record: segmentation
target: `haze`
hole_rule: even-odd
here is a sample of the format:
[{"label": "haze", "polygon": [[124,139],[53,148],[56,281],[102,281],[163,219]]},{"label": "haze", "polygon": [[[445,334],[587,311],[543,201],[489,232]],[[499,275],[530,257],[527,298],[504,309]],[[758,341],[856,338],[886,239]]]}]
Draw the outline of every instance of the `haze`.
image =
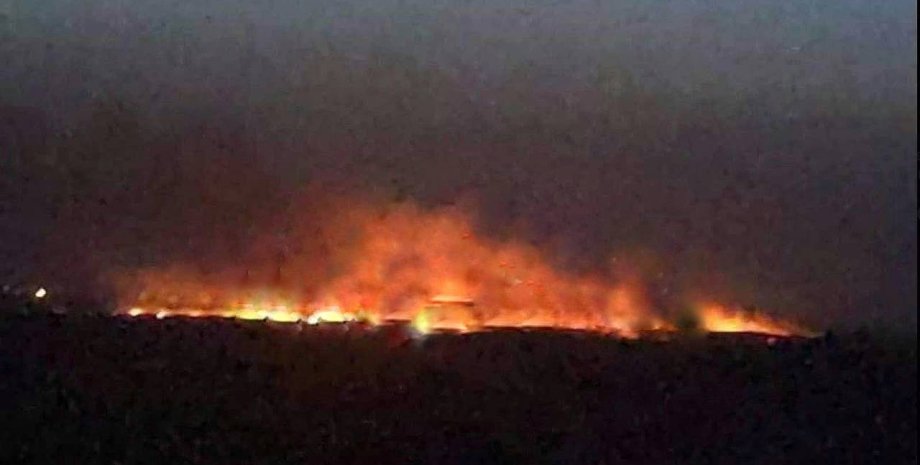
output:
[{"label": "haze", "polygon": [[478,203],[484,235],[523,237],[545,249],[559,268],[581,270],[605,267],[615,257],[646,263],[656,287],[710,288],[756,306],[824,326],[878,323],[899,327],[917,327],[916,4],[908,1],[622,1],[276,1],[196,0],[176,2],[0,0],[0,280],[41,280],[65,289],[102,289],[100,276],[112,268],[162,264],[195,258],[214,266],[233,261],[241,245],[266,232],[259,225],[283,212],[305,186],[320,184],[396,202],[410,199],[429,207],[460,201]]}]

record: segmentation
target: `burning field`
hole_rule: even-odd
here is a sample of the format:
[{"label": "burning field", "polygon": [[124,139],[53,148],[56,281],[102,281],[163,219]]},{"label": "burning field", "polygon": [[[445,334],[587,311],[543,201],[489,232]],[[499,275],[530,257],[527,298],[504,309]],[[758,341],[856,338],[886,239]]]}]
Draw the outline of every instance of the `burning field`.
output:
[{"label": "burning field", "polygon": [[647,270],[618,263],[605,273],[567,272],[536,246],[520,241],[491,239],[477,230],[472,215],[457,207],[429,210],[406,202],[380,208],[354,201],[328,200],[296,207],[243,246],[235,260],[216,265],[203,259],[119,271],[110,275],[119,300],[115,314],[56,308],[53,288],[23,289],[20,301],[4,299],[0,327],[0,396],[9,433],[0,438],[0,463],[29,463],[364,464],[446,464],[916,463],[916,350],[903,341],[875,339],[865,334],[817,337],[805,328],[755,311],[717,302],[702,291],[677,292],[664,298],[647,286]]},{"label": "burning field", "polygon": [[646,465],[917,464],[917,209],[916,2],[712,1],[441,1],[407,0],[252,1],[0,0],[0,464],[193,465],[500,465]]},{"label": "burning field", "polygon": [[158,317],[217,317],[311,323],[360,321],[374,326],[387,321],[409,322],[420,334],[444,329],[465,332],[498,327],[538,327],[587,330],[633,337],[645,331],[668,331],[689,326],[711,332],[755,332],[781,336],[810,334],[804,327],[735,305],[716,304],[699,291],[653,295],[644,284],[643,270],[616,263],[604,272],[582,273],[560,270],[541,249],[524,241],[489,239],[476,230],[473,214],[459,207],[426,210],[408,202],[377,207],[373,202],[326,197],[295,206],[270,229],[274,233],[256,237],[235,263],[212,267],[191,263],[121,271],[113,276],[119,293],[119,312],[131,316],[154,315]]}]

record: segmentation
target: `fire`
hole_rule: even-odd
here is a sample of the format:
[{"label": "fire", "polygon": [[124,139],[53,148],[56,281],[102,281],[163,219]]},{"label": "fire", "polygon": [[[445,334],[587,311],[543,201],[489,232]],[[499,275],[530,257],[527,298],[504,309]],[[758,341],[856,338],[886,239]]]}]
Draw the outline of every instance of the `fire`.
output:
[{"label": "fire", "polygon": [[313,313],[306,318],[306,322],[310,324],[329,323],[343,323],[357,321],[358,317],[354,314],[348,312],[344,312],[336,306],[335,306],[319,310]]},{"label": "fire", "polygon": [[143,315],[146,313],[144,309],[136,307],[133,307],[127,311],[127,315],[134,317]]},{"label": "fire", "polygon": [[[243,269],[226,269],[205,277],[186,268],[140,270],[121,278],[122,292],[127,315],[221,317],[314,324],[362,321],[374,324],[390,320],[410,322],[421,334],[436,330],[474,331],[491,327],[551,327],[592,330],[632,337],[642,331],[673,328],[659,309],[653,308],[637,280],[625,280],[612,284],[609,277],[566,273],[554,268],[534,246],[514,241],[497,241],[484,238],[475,231],[470,216],[454,208],[428,212],[408,203],[382,210],[359,205],[333,205],[334,214],[303,227],[292,213],[288,249],[298,249],[302,252],[278,257],[272,238],[254,244]],[[710,307],[702,315],[703,328],[714,331],[756,331],[780,335],[795,333],[790,327],[764,318],[738,316],[720,307]]]},{"label": "fire", "polygon": [[741,310],[730,310],[724,306],[715,304],[701,305],[700,318],[701,328],[711,332],[750,332],[767,334],[779,336],[804,335],[807,332],[793,324],[774,319],[760,313],[748,312]]}]

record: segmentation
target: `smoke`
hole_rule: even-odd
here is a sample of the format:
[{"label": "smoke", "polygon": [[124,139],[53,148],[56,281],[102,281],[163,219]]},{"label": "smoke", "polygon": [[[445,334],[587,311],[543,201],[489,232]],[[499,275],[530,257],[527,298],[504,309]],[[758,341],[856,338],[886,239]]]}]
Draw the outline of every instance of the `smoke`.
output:
[{"label": "smoke", "polygon": [[818,12],[810,2],[659,3],[473,4],[398,2],[280,3],[269,9],[245,2],[187,2],[177,8],[99,0],[0,10],[0,196],[0,258],[4,280],[49,280],[74,290],[106,288],[112,271],[193,263],[205,270],[227,269],[273,235],[282,217],[307,219],[290,211],[292,202],[303,202],[302,187],[318,181],[382,205],[410,200],[427,212],[467,197],[474,206],[470,222],[482,237],[533,245],[555,269],[574,274],[607,273],[611,262],[643,262],[645,284],[663,296],[696,288],[818,322],[916,321],[916,288],[916,15],[914,2],[839,2]]}]

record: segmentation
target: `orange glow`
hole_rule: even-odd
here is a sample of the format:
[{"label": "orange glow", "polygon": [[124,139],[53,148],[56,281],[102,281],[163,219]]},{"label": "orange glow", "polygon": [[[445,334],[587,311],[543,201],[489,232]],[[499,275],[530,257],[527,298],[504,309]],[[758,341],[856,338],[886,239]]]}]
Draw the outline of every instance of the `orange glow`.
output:
[{"label": "orange glow", "polygon": [[[299,254],[285,255],[283,260],[264,258],[276,253],[271,239],[254,244],[244,269],[229,269],[203,277],[183,267],[141,270],[121,278],[123,303],[128,315],[155,314],[158,318],[177,315],[190,317],[215,316],[243,319],[316,324],[362,321],[374,324],[391,319],[409,322],[422,334],[435,330],[473,331],[490,327],[552,327],[599,331],[630,337],[644,330],[661,330],[673,328],[660,310],[652,307],[638,279],[612,283],[610,277],[568,274],[553,267],[534,246],[512,241],[500,242],[484,238],[475,231],[469,215],[454,208],[428,212],[408,203],[382,210],[359,204],[333,205],[334,214],[323,222],[302,227],[294,219],[294,240],[302,242]],[[739,316],[713,305],[702,313],[703,328],[713,331],[757,331],[780,335],[796,332],[765,317]]]},{"label": "orange glow", "polygon": [[771,318],[763,314],[736,310],[732,311],[721,305],[710,304],[701,306],[700,316],[701,328],[711,332],[747,332],[767,334],[779,336],[805,335],[806,331],[790,323]]}]

